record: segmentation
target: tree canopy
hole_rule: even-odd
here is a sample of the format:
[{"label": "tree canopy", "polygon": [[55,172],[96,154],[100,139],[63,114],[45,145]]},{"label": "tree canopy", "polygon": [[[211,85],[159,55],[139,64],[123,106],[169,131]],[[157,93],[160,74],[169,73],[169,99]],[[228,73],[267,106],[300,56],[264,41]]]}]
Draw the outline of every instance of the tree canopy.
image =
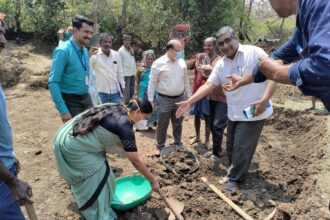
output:
[{"label": "tree canopy", "polygon": [[[7,29],[17,32],[36,32],[44,40],[50,42],[56,42],[57,38],[56,32],[60,28],[64,28],[70,26],[72,16],[78,14],[91,18],[93,6],[96,10],[97,20],[100,32],[109,32],[115,37],[115,41],[119,44],[121,34],[126,33],[130,34],[138,38],[143,43],[142,47],[149,48],[162,49],[168,39],[168,34],[175,24],[185,23],[190,25],[192,37],[187,47],[187,53],[195,52],[202,49],[202,43],[205,38],[214,35],[220,27],[227,25],[234,27],[239,33],[241,40],[246,41],[255,41],[256,35],[269,35],[274,36],[274,33],[280,31],[284,32],[288,29],[292,29],[293,25],[285,25],[271,11],[266,1],[242,0],[175,0],[171,1],[159,0],[140,0],[136,1],[130,0],[70,0],[66,1],[62,0],[0,0],[0,11],[7,14],[6,21]],[[267,17],[262,22],[259,18],[268,14],[272,15]],[[279,35],[274,37],[287,37]]]}]

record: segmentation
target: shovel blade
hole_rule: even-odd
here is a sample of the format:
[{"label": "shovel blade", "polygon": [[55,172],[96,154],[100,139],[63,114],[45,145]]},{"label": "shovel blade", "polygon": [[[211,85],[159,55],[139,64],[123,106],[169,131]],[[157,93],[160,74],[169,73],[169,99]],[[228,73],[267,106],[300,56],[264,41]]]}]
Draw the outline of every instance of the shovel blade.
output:
[{"label": "shovel blade", "polygon": [[[174,211],[178,213],[179,214],[183,211],[184,207],[184,203],[177,200],[173,198],[169,197],[168,199],[167,197],[168,202],[171,204],[174,209]],[[175,220],[176,218],[174,214],[170,209],[165,209],[167,210],[171,213],[170,214],[168,218],[168,220]]]}]

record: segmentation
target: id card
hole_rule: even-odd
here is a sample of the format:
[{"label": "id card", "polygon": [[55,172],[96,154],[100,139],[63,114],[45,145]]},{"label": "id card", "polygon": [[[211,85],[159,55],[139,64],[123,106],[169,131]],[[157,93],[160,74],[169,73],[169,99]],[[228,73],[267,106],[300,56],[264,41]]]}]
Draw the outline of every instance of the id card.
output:
[{"label": "id card", "polygon": [[89,76],[87,75],[85,75],[85,83],[88,87],[89,83]]}]

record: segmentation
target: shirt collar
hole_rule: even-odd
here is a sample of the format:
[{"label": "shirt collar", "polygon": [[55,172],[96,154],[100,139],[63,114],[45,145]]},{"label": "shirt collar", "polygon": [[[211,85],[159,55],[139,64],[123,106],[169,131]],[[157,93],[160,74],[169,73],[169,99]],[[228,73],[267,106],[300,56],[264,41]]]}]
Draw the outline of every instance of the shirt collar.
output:
[{"label": "shirt collar", "polygon": [[[100,49],[99,47],[97,54],[102,54],[107,57],[103,52],[101,47]],[[112,52],[111,51],[113,50],[110,49],[109,57],[113,56],[112,55]]]},{"label": "shirt collar", "polygon": [[166,63],[171,62],[176,62],[177,61],[176,57],[174,60],[171,60],[168,56],[166,52],[165,57],[165,61]]}]

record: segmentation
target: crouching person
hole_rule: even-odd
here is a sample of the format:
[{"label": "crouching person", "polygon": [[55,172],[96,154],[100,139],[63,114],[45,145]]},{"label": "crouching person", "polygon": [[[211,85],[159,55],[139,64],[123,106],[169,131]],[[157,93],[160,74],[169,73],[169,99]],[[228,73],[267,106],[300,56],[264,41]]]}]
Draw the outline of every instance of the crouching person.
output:
[{"label": "crouching person", "polygon": [[141,120],[147,120],[150,116],[152,112],[152,106],[150,102],[146,100],[137,99],[131,101],[127,106],[123,105],[104,104],[92,108],[70,120],[60,128],[56,135],[53,148],[55,155],[57,168],[61,176],[71,185],[71,189],[82,215],[88,220],[117,219],[116,214],[111,208],[111,204],[115,189],[115,179],[112,171],[106,159],[106,154],[107,148],[115,147],[121,141],[127,156],[130,161],[139,172],[149,180],[154,191],[158,190],[159,186],[157,181],[144,164],[138,154],[133,129],[133,124]]}]

